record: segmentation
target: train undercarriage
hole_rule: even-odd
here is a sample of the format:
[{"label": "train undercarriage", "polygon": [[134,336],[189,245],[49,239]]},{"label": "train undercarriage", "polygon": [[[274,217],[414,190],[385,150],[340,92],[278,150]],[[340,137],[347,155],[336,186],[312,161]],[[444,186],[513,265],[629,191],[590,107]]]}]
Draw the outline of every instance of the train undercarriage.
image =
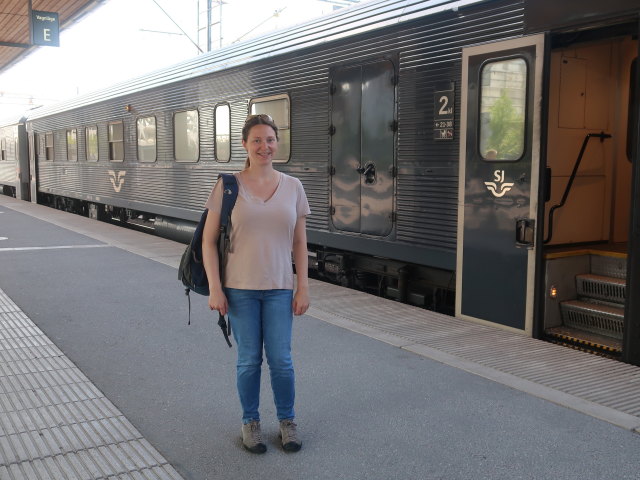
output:
[{"label": "train undercarriage", "polygon": [[[450,315],[454,315],[455,283],[455,274],[449,271],[401,262],[380,257],[374,257],[317,245],[309,244],[309,272],[312,277],[412,305]],[[134,229],[185,243],[188,243],[195,228],[195,223],[177,219],[157,216],[149,213],[50,194],[42,193],[38,195],[38,203],[60,210]]]}]

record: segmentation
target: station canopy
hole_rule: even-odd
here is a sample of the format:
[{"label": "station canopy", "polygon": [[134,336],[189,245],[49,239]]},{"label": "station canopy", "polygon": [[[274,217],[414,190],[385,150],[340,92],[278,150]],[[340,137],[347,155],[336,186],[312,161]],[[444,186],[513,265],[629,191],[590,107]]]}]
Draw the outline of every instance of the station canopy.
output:
[{"label": "station canopy", "polygon": [[30,26],[31,16],[29,10],[31,4],[31,10],[57,13],[60,32],[72,25],[87,13],[104,2],[106,0],[0,0],[0,73],[4,72],[36,49],[41,48],[56,48],[54,47],[41,47],[30,43]]}]

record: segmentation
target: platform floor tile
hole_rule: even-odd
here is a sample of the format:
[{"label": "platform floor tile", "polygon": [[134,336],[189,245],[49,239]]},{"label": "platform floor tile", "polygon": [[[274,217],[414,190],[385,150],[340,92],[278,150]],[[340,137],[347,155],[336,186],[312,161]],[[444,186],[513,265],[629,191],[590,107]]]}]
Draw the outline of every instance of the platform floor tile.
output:
[{"label": "platform floor tile", "polygon": [[177,480],[182,478],[162,456],[94,385],[47,337],[4,292],[0,289],[0,480],[106,479]]}]

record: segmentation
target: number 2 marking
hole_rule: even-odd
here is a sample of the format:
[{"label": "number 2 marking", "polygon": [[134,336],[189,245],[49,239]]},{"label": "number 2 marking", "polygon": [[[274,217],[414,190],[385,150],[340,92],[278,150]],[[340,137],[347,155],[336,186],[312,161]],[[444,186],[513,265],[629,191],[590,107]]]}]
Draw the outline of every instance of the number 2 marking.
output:
[{"label": "number 2 marking", "polygon": [[444,96],[441,96],[439,100],[442,104],[442,105],[438,113],[440,114],[438,115],[445,115],[450,112],[447,112],[446,108],[448,104],[448,97]]}]

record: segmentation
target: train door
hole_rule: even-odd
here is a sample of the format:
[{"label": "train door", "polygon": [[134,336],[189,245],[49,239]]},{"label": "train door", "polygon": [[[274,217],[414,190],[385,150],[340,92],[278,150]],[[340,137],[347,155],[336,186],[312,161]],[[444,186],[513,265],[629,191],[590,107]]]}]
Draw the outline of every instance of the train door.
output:
[{"label": "train door", "polygon": [[471,47],[463,49],[463,59],[458,224],[456,316],[488,322],[532,333],[536,253],[536,241],[540,148],[540,116],[544,47],[544,35],[538,35]]},{"label": "train door", "polygon": [[395,68],[390,60],[334,69],[331,74],[331,216],[333,227],[338,230],[368,235],[385,236],[391,233],[393,225],[394,158],[395,114]]},{"label": "train door", "polygon": [[16,193],[16,197],[22,200],[29,201],[30,197],[29,181],[30,175],[30,168],[27,142],[26,144],[27,134],[24,123],[20,123],[18,126],[18,136],[16,140],[16,150],[18,161],[18,189]]},{"label": "train door", "polygon": [[37,203],[37,181],[36,158],[36,150],[35,133],[28,133],[28,142],[29,146],[28,150],[29,160],[29,180],[30,198],[32,203]]}]

